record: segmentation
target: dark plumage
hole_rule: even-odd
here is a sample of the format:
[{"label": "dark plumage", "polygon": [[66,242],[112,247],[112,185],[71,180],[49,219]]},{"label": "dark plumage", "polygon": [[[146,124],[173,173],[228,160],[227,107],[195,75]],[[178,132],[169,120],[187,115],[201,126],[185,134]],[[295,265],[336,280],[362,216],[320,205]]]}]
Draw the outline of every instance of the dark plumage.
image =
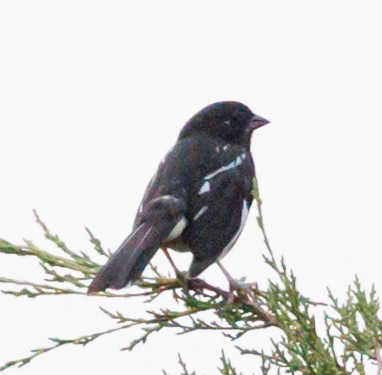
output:
[{"label": "dark plumage", "polygon": [[268,121],[252,113],[249,108],[239,102],[219,102],[208,106],[192,117],[182,129],[175,145],[160,164],[156,173],[150,182],[136,216],[132,232],[97,275],[89,287],[89,294],[109,288],[119,289],[138,279],[146,266],[160,247],[167,247],[182,251],[191,251],[194,257],[187,276],[194,279],[209,266],[227,253],[235,243],[243,228],[252,200],[252,181],[255,174],[254,165],[250,151],[250,140],[252,131],[268,123]]}]

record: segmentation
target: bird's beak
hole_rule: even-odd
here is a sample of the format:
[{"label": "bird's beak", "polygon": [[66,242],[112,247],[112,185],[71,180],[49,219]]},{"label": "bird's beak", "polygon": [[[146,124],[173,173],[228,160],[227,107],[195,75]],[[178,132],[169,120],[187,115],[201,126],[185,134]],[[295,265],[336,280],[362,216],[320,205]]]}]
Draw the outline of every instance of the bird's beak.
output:
[{"label": "bird's beak", "polygon": [[251,131],[253,131],[271,122],[257,115],[254,115],[250,121],[250,122],[248,126]]}]

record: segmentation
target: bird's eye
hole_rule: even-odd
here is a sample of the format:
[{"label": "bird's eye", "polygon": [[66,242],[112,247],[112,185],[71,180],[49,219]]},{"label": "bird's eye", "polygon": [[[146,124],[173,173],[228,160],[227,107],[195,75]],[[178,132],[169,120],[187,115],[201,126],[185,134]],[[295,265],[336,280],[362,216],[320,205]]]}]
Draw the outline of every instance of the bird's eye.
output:
[{"label": "bird's eye", "polygon": [[225,125],[230,125],[231,121],[232,120],[227,120],[225,121],[224,122]]}]

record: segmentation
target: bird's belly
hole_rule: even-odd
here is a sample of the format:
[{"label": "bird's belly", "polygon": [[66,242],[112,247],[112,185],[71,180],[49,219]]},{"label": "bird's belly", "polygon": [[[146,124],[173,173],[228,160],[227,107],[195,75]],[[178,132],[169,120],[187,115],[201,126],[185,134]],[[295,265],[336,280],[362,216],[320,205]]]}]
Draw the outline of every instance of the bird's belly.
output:
[{"label": "bird's belly", "polygon": [[173,241],[167,245],[169,248],[178,252],[191,252],[191,249],[187,244],[180,240],[175,240]]}]

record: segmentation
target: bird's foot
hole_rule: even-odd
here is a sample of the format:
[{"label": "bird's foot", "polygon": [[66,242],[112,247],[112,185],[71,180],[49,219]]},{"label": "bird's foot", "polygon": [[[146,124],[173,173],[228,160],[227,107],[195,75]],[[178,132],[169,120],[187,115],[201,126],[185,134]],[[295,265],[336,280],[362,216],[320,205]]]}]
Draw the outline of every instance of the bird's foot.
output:
[{"label": "bird's foot", "polygon": [[206,284],[203,279],[197,278],[187,278],[187,276],[184,278],[186,290],[188,291],[192,290],[198,293],[202,293],[204,288],[206,288]]},{"label": "bird's foot", "polygon": [[243,281],[236,281],[218,260],[217,263],[220,268],[226,277],[229,283],[229,289],[230,293],[233,297],[229,298],[228,297],[228,302],[232,301],[234,300],[234,291],[240,297],[246,299],[244,300],[249,300],[250,297],[253,297],[253,289],[254,289],[258,288],[256,283],[247,283]]},{"label": "bird's foot", "polygon": [[256,290],[258,289],[258,284],[255,282],[247,282],[230,279],[229,282],[230,293],[234,293],[235,292],[241,297],[247,300],[254,298]]}]

